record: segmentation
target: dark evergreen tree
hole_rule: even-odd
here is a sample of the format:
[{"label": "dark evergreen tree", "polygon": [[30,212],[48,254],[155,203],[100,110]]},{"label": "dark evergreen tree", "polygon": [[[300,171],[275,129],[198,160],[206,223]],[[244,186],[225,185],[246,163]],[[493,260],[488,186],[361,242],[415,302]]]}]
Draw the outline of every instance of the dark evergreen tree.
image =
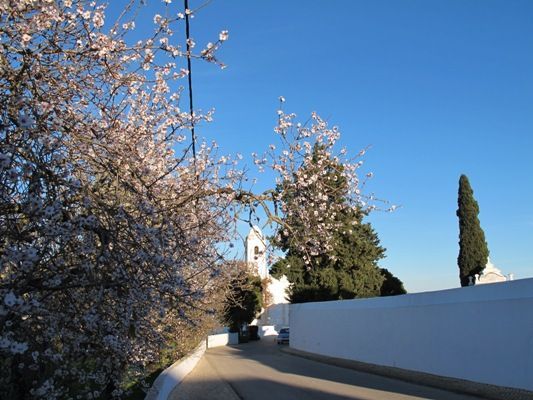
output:
[{"label": "dark evergreen tree", "polygon": [[461,175],[459,182],[457,215],[459,220],[459,253],[458,260],[459,274],[461,286],[468,286],[470,276],[481,273],[487,264],[489,253],[484,233],[480,225],[478,217],[479,211],[479,207],[468,179],[465,175]]},{"label": "dark evergreen tree", "polygon": [[[377,264],[384,256],[385,250],[380,244],[377,235],[369,223],[363,223],[365,212],[351,208],[345,208],[336,215],[333,225],[337,227],[333,236],[330,250],[325,254],[311,254],[311,262],[305,263],[303,251],[292,244],[291,235],[297,235],[301,225],[294,218],[285,220],[292,229],[291,233],[281,229],[275,242],[287,255],[272,266],[271,274],[277,278],[285,274],[292,285],[290,295],[291,302],[296,303],[312,301],[322,301],[379,296],[385,278]],[[337,204],[344,202],[347,191],[347,184],[341,173],[343,168],[332,159],[322,167],[321,179],[327,180],[329,189],[327,194],[329,202]],[[304,188],[309,192],[304,195],[310,202],[319,194],[314,191],[317,186],[323,188],[326,185],[309,185]],[[313,175],[315,165],[311,163],[305,167],[309,176]],[[283,199],[292,207],[305,207],[305,205],[291,203],[291,197]],[[316,159],[322,148],[315,146],[314,151]]]},{"label": "dark evergreen tree", "polygon": [[262,304],[262,287],[261,280],[258,276],[252,275],[246,272],[243,272],[231,281],[231,289],[226,301],[224,313],[226,321],[229,325],[231,332],[239,332],[241,326],[246,323],[251,323],[261,310]]},{"label": "dark evergreen tree", "polygon": [[402,281],[392,274],[391,272],[384,268],[381,268],[381,272],[385,279],[381,288],[380,296],[392,296],[397,295],[406,294],[407,292],[404,287]]},{"label": "dark evergreen tree", "polygon": [[301,254],[294,249],[288,249],[287,256],[272,266],[271,273],[275,278],[285,274],[292,285],[290,297],[292,303],[346,299],[360,297],[372,297],[380,295],[384,277],[376,263],[384,256],[385,249],[379,245],[377,235],[368,223],[362,223],[362,216],[344,216],[346,229],[336,234],[330,254],[315,256],[311,265],[305,265]]}]

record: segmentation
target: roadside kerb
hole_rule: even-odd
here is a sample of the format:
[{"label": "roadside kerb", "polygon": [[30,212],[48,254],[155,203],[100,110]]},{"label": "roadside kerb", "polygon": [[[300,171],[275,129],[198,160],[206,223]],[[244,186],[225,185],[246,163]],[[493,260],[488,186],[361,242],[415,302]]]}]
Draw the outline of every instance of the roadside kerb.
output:
[{"label": "roadside kerb", "polygon": [[325,356],[298,350],[288,347],[284,347],[281,351],[300,357],[336,366],[373,374],[417,384],[433,387],[458,393],[472,395],[491,400],[533,400],[533,392],[521,389],[497,386],[453,378],[441,376],[393,367],[383,366],[357,361]]},{"label": "roadside kerb", "polygon": [[206,340],[203,340],[195,350],[191,354],[184,358],[179,360],[163,371],[157,378],[147,394],[144,400],[167,400],[170,393],[194,368],[203,356],[206,350]]}]

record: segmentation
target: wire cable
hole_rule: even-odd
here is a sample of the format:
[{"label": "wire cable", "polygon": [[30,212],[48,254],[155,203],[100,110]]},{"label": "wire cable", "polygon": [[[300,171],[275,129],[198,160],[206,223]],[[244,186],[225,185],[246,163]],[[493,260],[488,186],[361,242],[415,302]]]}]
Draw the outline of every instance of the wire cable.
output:
[{"label": "wire cable", "polygon": [[184,0],[185,14],[186,45],[187,55],[188,82],[189,103],[191,122],[191,135],[193,156],[194,168],[196,175],[196,143],[195,126],[194,115],[193,100],[192,77],[191,47],[190,34],[190,29],[189,16],[190,12],[189,7],[188,0]]}]

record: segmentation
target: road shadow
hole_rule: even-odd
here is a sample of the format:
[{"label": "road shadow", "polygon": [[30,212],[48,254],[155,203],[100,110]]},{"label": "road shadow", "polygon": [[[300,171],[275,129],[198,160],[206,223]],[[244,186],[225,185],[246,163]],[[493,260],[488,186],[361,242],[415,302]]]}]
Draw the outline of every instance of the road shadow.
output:
[{"label": "road shadow", "polygon": [[[372,374],[355,370],[327,364],[295,356],[282,351],[282,346],[275,344],[275,336],[264,338],[260,341],[241,344],[224,349],[210,349],[209,352],[217,357],[236,357],[253,360],[261,364],[285,374],[304,376],[319,380],[326,386],[328,381],[379,391],[385,392],[382,398],[386,399],[386,392],[432,400],[462,400],[483,398],[474,396],[451,392],[445,390]],[[316,397],[309,398],[318,398],[331,399],[353,399],[357,397],[338,397],[324,390],[324,392],[315,393]],[[264,384],[276,385],[280,384],[258,376],[257,384],[262,386]],[[271,398],[277,398],[274,394]],[[361,397],[367,399],[370,397]]]},{"label": "road shadow", "polygon": [[[252,398],[255,400],[316,400],[320,399],[329,400],[368,400],[368,397],[343,396],[320,390],[308,388],[304,388],[258,378],[256,379],[241,379],[230,384],[233,394],[229,395],[220,391],[220,383],[216,380],[204,380],[196,382],[187,382],[182,384],[171,393],[169,400],[240,400]],[[252,397],[246,394],[242,395],[242,387],[253,387],[255,392]]]}]

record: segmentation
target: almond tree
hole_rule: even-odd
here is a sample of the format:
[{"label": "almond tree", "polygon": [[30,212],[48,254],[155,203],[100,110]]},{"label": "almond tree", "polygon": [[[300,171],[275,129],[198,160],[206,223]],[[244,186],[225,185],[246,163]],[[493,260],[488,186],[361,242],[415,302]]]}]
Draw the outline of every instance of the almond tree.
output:
[{"label": "almond tree", "polygon": [[[286,275],[291,284],[289,296],[292,303],[334,300],[379,296],[384,279],[377,262],[384,257],[385,249],[381,247],[377,235],[369,223],[363,221],[365,214],[362,197],[351,199],[349,181],[358,178],[349,175],[350,171],[345,171],[347,165],[341,163],[339,157],[332,156],[332,151],[323,144],[315,144],[308,158],[304,159],[299,168],[293,175],[292,180],[288,177],[278,188],[283,195],[284,221],[290,226],[290,230],[282,227],[278,231],[275,242],[278,247],[286,253],[284,258],[274,264],[270,272],[275,276]],[[323,229],[323,238],[328,240],[324,247],[309,250],[299,242],[313,226]],[[318,209],[313,209],[318,202]]]},{"label": "almond tree", "polygon": [[[235,157],[217,155],[216,144],[199,143],[194,149],[188,133],[193,125],[211,120],[211,114],[191,113],[180,108],[181,93],[176,84],[190,73],[181,66],[184,57],[194,57],[219,64],[215,52],[229,34],[222,30],[218,39],[193,55],[193,39],[184,50],[174,37],[174,29],[182,29],[183,18],[192,10],[179,10],[166,0],[167,15],[154,15],[154,30],[147,39],[132,42],[130,34],[135,28],[136,0],[124,1],[123,12],[116,21],[105,23],[105,6],[101,1],[67,0],[0,0],[0,303],[0,392],[10,399],[100,398],[123,397],[124,374],[141,375],[145,366],[158,360],[169,341],[184,349],[188,339],[200,337],[220,307],[223,288],[227,286],[224,245],[231,240],[240,211],[253,212],[262,205],[270,222],[282,224],[289,231],[295,230],[281,216],[301,212],[303,232],[294,238],[309,264],[312,253],[326,250],[339,226],[319,217],[332,215],[344,207],[364,206],[356,171],[359,165],[339,156],[349,188],[345,204],[329,208],[322,192],[306,210],[290,210],[276,189],[257,194],[243,189],[244,173],[237,168]],[[289,191],[316,180],[320,170],[306,177],[298,174],[300,162],[308,162],[315,142],[329,151],[340,136],[336,128],[331,129],[314,113],[312,126],[293,125],[294,115],[280,112],[276,131],[282,144],[255,161],[262,168],[269,166],[278,172]]]},{"label": "almond tree", "polygon": [[[265,194],[270,194],[281,212],[269,214],[269,220],[282,226],[275,240],[288,240],[291,246],[301,252],[303,262],[310,267],[317,256],[331,254],[332,244],[336,233],[343,229],[343,222],[336,218],[344,213],[355,212],[369,213],[377,209],[377,203],[389,204],[361,191],[366,181],[372,177],[372,173],[367,173],[361,178],[358,173],[363,163],[362,157],[367,150],[362,150],[354,157],[350,158],[346,149],[337,149],[340,132],[337,126],[330,127],[317,113],[313,113],[306,123],[295,122],[297,116],[293,113],[286,113],[279,109],[278,114],[278,123],[274,130],[278,137],[278,144],[270,144],[270,150],[262,156],[255,155],[255,162],[261,170],[268,166],[277,173],[276,187]],[[393,211],[396,207],[392,205],[386,211]],[[336,195],[341,201],[335,201]],[[285,101],[281,96],[281,104]]]},{"label": "almond tree", "polygon": [[[122,396],[121,383],[125,371],[136,371],[156,360],[168,340],[182,341],[195,330],[204,329],[202,321],[215,311],[221,255],[215,245],[230,239],[226,226],[234,220],[227,206],[233,195],[218,189],[234,186],[240,174],[231,172],[231,160],[215,158],[212,147],[201,143],[194,160],[183,131],[211,115],[195,115],[193,119],[179,107],[180,93],[171,91],[171,82],[187,75],[175,62],[182,54],[181,47],[171,45],[172,26],[180,22],[181,15],[173,18],[154,17],[155,29],[151,38],[131,44],[126,41],[135,21],[128,19],[136,3],[126,3],[125,13],[109,28],[104,31],[105,5],[80,1],[17,0],[0,2],[0,64],[1,143],[0,154],[0,300],[0,351],[2,355],[2,390],[10,398],[65,398],[82,393],[88,398]],[[213,51],[228,34],[223,33],[220,40],[201,53],[203,58],[214,61]]]}]

